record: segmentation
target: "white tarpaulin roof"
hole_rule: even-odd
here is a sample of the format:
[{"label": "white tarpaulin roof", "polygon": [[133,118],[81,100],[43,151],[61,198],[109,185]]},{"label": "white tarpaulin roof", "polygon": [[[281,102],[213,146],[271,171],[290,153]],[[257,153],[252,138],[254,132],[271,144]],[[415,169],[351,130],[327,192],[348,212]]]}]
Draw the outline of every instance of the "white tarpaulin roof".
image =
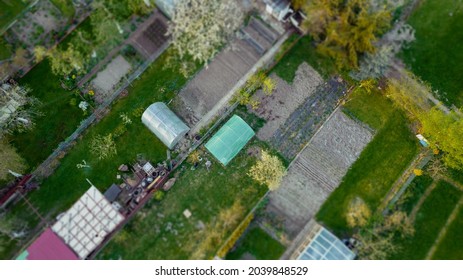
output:
[{"label": "white tarpaulin roof", "polygon": [[81,259],[85,259],[104,239],[108,234],[114,230],[119,223],[123,221],[124,217],[116,210],[112,206],[99,190],[92,186],[68,211],[61,215],[56,223],[52,226],[52,230],[63,239],[65,243],[69,245]]}]

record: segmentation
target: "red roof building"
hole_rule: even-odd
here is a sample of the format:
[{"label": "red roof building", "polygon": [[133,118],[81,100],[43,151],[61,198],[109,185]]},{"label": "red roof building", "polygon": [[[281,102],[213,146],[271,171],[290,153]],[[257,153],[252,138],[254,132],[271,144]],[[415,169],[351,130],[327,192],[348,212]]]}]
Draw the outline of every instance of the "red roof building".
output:
[{"label": "red roof building", "polygon": [[31,260],[77,260],[79,259],[75,253],[48,227],[40,236],[16,259]]}]

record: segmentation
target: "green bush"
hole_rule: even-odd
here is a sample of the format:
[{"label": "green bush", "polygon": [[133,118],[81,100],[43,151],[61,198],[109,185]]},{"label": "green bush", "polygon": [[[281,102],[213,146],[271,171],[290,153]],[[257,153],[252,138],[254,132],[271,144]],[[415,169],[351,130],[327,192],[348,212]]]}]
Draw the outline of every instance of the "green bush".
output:
[{"label": "green bush", "polygon": [[165,194],[165,192],[161,190],[157,190],[153,195],[153,199],[157,200],[155,201],[160,201],[164,198]]}]

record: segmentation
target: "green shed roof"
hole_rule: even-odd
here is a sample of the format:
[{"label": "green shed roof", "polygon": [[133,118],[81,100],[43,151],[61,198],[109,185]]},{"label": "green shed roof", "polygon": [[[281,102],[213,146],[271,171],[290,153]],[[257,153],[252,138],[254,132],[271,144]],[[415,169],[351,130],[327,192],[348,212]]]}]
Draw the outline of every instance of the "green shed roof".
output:
[{"label": "green shed roof", "polygon": [[242,119],[238,115],[233,115],[212,138],[207,142],[205,146],[212,154],[215,157],[224,165],[227,165],[239,152],[246,144],[255,134],[251,127]]},{"label": "green shed roof", "polygon": [[15,259],[18,260],[27,260],[27,258],[29,254],[30,253],[26,250],[25,250]]}]

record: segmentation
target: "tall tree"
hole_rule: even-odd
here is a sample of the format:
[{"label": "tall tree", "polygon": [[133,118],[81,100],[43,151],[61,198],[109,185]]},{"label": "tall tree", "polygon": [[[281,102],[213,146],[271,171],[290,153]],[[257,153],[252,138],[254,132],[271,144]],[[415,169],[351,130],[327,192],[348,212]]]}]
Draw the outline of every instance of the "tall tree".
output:
[{"label": "tall tree", "polygon": [[393,101],[396,106],[402,109],[406,112],[414,119],[418,118],[422,113],[431,110],[431,105],[429,101],[427,93],[431,90],[424,85],[419,82],[411,73],[407,73],[398,79],[396,78],[389,79],[387,87],[385,91],[385,95]]},{"label": "tall tree", "polygon": [[88,56],[83,54],[79,51],[75,49],[73,45],[68,45],[67,49],[64,50],[60,48],[56,47],[52,49],[48,52],[48,57],[50,61],[52,71],[55,75],[62,76],[66,76],[73,72],[77,74],[81,74],[85,72],[85,65],[87,62]]},{"label": "tall tree", "polygon": [[348,210],[346,214],[346,219],[347,223],[351,228],[358,227],[362,227],[366,226],[368,222],[371,217],[371,211],[367,204],[359,197],[356,197],[349,203]]},{"label": "tall tree", "polygon": [[371,53],[375,52],[374,44],[377,39],[377,36],[384,32],[389,26],[391,18],[391,11],[384,6],[376,10],[370,0],[313,0],[306,3],[303,8],[308,17],[304,25],[308,31],[319,43],[318,47],[319,51],[335,59],[336,63],[339,68],[358,68],[358,56],[365,53]]},{"label": "tall tree", "polygon": [[423,134],[430,140],[432,146],[441,150],[444,152],[443,161],[446,166],[456,169],[463,170],[463,147],[462,143],[463,135],[463,119],[455,113],[446,114],[436,107],[433,107],[430,111],[422,113],[419,117],[419,119],[422,125]]},{"label": "tall tree", "polygon": [[6,83],[0,86],[0,138],[6,133],[10,133],[14,131],[24,131],[32,128],[34,124],[33,118],[40,113],[35,109],[39,103],[37,99],[28,95],[31,89],[25,86],[20,86],[18,85]]},{"label": "tall tree", "polygon": [[243,19],[243,14],[235,1],[205,0],[185,0],[183,1],[176,1],[175,11],[168,29],[168,34],[172,36],[172,43],[180,58],[191,57],[196,61],[205,65],[215,55],[218,50],[241,24]]},{"label": "tall tree", "polygon": [[21,173],[25,171],[27,166],[23,158],[17,153],[16,149],[9,144],[5,139],[1,139],[0,142],[0,180],[5,180],[8,178],[9,170],[13,171],[17,173]]},{"label": "tall tree", "polygon": [[260,158],[254,166],[252,166],[248,173],[249,176],[261,184],[265,185],[272,191],[277,189],[280,185],[282,178],[286,174],[286,170],[281,161],[277,156],[271,155],[268,151],[262,150],[261,160]]},{"label": "tall tree", "polygon": [[308,1],[306,0],[291,0],[291,4],[294,9],[297,10],[298,10],[304,6],[304,4]]},{"label": "tall tree", "polygon": [[[106,8],[103,3],[98,4],[94,4],[96,10],[91,14],[90,19],[95,37],[98,44],[113,43],[117,43],[123,40],[122,31],[121,27],[116,17],[110,10]],[[94,3],[99,3],[98,1]]]},{"label": "tall tree", "polygon": [[368,229],[365,229],[353,236],[359,241],[359,245],[355,248],[357,249],[357,253],[360,259],[369,260],[383,260],[387,258],[387,256],[397,251],[398,248],[395,245],[393,241],[394,235],[391,233],[384,235],[380,235],[373,231]]},{"label": "tall tree", "polygon": [[144,15],[149,13],[155,8],[154,1],[152,0],[131,0],[127,1],[128,8],[131,12],[135,14]]}]

